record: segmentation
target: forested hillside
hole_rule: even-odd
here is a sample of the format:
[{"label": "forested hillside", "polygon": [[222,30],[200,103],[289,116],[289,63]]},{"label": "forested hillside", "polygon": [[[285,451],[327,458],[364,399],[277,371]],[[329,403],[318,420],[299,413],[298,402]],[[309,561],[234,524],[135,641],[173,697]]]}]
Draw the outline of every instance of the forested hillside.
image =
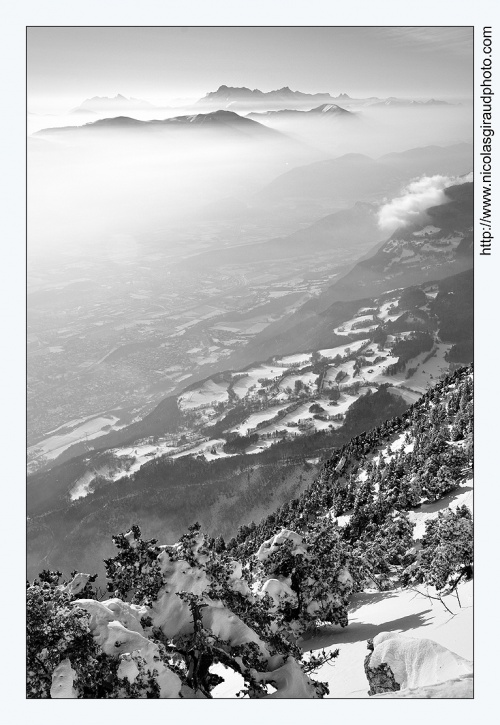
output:
[{"label": "forested hillside", "polygon": [[[113,538],[119,553],[105,561],[108,594],[93,585],[96,577],[73,572],[69,580],[60,584],[61,572],[44,571],[28,588],[28,697],[209,697],[242,695],[250,697],[337,697],[330,687],[327,665],[343,666],[334,641],[349,624],[353,601],[365,593],[390,591],[403,605],[405,588],[427,587],[427,594],[447,608],[446,597],[459,591],[472,576],[472,525],[469,494],[472,475],[472,367],[462,368],[438,383],[405,412],[349,440],[324,464],[318,477],[297,497],[257,524],[242,527],[231,541],[203,535],[197,523],[174,545],[158,546],[156,540],[143,540],[138,526]],[[471,662],[431,640],[407,638],[387,629],[369,641],[365,669],[370,695],[396,692],[399,697],[471,697]],[[306,643],[321,635],[333,644],[325,650]]]},{"label": "forested hillside", "polygon": [[253,339],[241,352],[237,352],[229,361],[243,365],[250,359],[263,359],[272,352],[291,353],[296,339],[301,339],[305,345],[315,345],[320,334],[324,345],[330,344],[325,338],[331,330],[327,330],[324,319],[333,316],[335,320],[355,299],[376,297],[396,288],[418,285],[430,280],[437,281],[472,269],[473,183],[466,183],[445,189],[446,203],[426,210],[427,218],[397,229],[383,244],[378,244],[371,254],[365,255],[349,270],[324,289],[319,296],[309,301],[293,314],[271,325]]},{"label": "forested hillside", "polygon": [[36,508],[37,497],[35,492],[28,522],[28,574],[33,577],[41,566],[50,566],[68,572],[75,567],[89,567],[112,552],[111,536],[115,531],[127,528],[138,520],[148,536],[161,536],[172,544],[193,521],[199,520],[207,531],[213,535],[220,533],[229,538],[240,524],[277,507],[304,488],[314,474],[316,465],[306,462],[322,454],[328,455],[337,446],[348,440],[354,433],[364,429],[367,420],[385,419],[386,411],[402,412],[407,406],[403,399],[381,390],[354,406],[342,431],[318,433],[297,439],[278,443],[262,453],[251,456],[239,455],[209,462],[203,459],[188,456],[174,461],[164,458],[153,460],[141,467],[137,473],[114,482],[103,481],[90,496],[69,502],[66,497],[68,486],[63,476],[66,470],[70,476],[76,462],[69,461],[62,469],[61,496],[52,498],[53,504],[48,510],[44,501],[42,510]]},{"label": "forested hillside", "polygon": [[[403,542],[412,533],[408,511],[427,502],[437,501],[472,476],[473,448],[473,392],[471,375],[472,367],[460,369],[437,384],[403,414],[355,437],[337,451],[324,465],[318,478],[298,497],[288,502],[257,524],[240,528],[236,537],[229,542],[229,548],[244,559],[280,526],[300,531],[306,529],[310,521],[326,515],[335,520],[343,516],[342,535],[368,562],[376,555],[378,562],[377,578],[381,575],[392,542],[406,552]],[[401,566],[406,562],[396,553],[393,564]],[[371,573],[369,564],[360,580]]]}]

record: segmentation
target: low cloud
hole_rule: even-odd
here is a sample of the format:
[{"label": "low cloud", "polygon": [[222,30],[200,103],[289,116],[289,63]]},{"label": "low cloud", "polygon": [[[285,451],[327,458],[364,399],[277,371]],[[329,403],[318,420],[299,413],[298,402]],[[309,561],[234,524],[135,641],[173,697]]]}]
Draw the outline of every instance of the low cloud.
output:
[{"label": "low cloud", "polygon": [[399,227],[415,223],[425,218],[425,210],[430,207],[439,205],[446,201],[444,190],[451,186],[472,181],[472,173],[465,176],[458,177],[437,175],[433,176],[424,176],[412,182],[404,189],[402,194],[383,205],[378,212],[378,223],[380,228],[385,231],[393,231]]}]

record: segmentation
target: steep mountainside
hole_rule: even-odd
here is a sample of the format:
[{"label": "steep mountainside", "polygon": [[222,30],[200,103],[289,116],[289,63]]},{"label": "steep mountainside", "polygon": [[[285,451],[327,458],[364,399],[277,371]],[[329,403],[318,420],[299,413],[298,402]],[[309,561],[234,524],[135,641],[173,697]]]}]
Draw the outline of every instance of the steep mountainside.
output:
[{"label": "steep mountainside", "polygon": [[[365,257],[343,276],[328,287],[316,298],[306,303],[294,314],[271,325],[249,342],[245,349],[237,353],[227,362],[237,365],[255,359],[264,358],[277,352],[284,354],[291,353],[290,342],[306,335],[305,347],[311,345],[317,330],[327,331],[329,317],[342,312],[348,302],[363,297],[373,297],[397,288],[421,284],[428,280],[439,280],[472,268],[473,260],[472,248],[473,202],[473,183],[467,183],[445,189],[447,203],[426,210],[427,217],[416,224],[397,230],[385,244],[378,246],[374,254]],[[323,338],[325,346],[329,342]],[[328,310],[326,318],[322,316]]]},{"label": "steep mountainside", "polygon": [[246,264],[265,260],[288,259],[296,257],[308,257],[314,254],[327,254],[331,257],[335,254],[341,255],[345,250],[364,250],[387,236],[378,226],[377,206],[367,203],[359,202],[350,208],[333,213],[322,218],[310,225],[285,237],[274,239],[264,242],[223,249],[214,249],[209,252],[191,257],[189,262],[196,267],[208,265],[212,266],[228,264]]},{"label": "steep mountainside", "polygon": [[467,183],[447,188],[445,192],[448,201],[444,204],[426,209],[426,219],[415,224],[396,230],[389,240],[370,258],[360,261],[350,272],[324,292],[316,302],[321,310],[331,301],[352,299],[360,296],[372,296],[396,287],[403,287],[449,276],[471,268],[472,264],[473,220],[473,183]]},{"label": "steep mountainside", "polygon": [[195,524],[173,545],[156,546],[157,540],[143,540],[137,524],[113,538],[119,553],[105,561],[108,597],[91,586],[96,577],[81,573],[59,585],[60,572],[44,571],[28,589],[28,697],[235,697],[245,683],[250,697],[363,697],[380,694],[385,697],[472,698],[471,598],[470,583],[473,575],[472,500],[473,414],[472,365],[442,379],[406,412],[356,436],[336,451],[302,493],[259,522],[242,527],[231,541],[203,535]]},{"label": "steep mountainside", "polygon": [[356,200],[371,201],[376,198],[390,197],[399,191],[402,183],[416,176],[437,174],[462,175],[472,171],[472,145],[463,143],[447,147],[430,146],[402,152],[388,154],[377,159],[354,153],[296,168],[282,175],[269,184],[257,197],[261,203],[285,204],[293,199],[332,200]]},{"label": "steep mountainside", "polygon": [[419,534],[423,529],[425,521],[437,517],[438,506],[434,510],[430,504],[452,494],[456,506],[469,501],[473,443],[473,404],[472,365],[458,370],[439,382],[401,415],[355,437],[342,447],[324,464],[317,479],[297,498],[290,501],[256,525],[242,527],[236,537],[228,545],[243,558],[267,539],[281,526],[299,531],[306,529],[310,521],[325,515],[335,517],[343,529],[343,537],[363,553],[365,570],[360,573],[361,579],[373,574],[380,585],[390,586],[391,578],[397,577],[401,554],[394,553],[394,560],[385,559],[389,542],[384,543],[383,531],[376,531],[384,524],[389,527],[393,525],[395,511],[405,512],[409,522],[419,522]]}]

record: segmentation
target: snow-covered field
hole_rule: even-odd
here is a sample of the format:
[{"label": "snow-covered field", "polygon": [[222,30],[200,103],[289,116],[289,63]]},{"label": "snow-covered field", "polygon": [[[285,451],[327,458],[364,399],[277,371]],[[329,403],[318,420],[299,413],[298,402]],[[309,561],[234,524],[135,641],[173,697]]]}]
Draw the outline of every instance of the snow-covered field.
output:
[{"label": "snow-covered field", "polygon": [[393,305],[397,304],[397,298],[390,300],[380,306],[377,316],[385,322],[396,319],[401,313],[395,310],[390,309]]},{"label": "snow-covered field", "polygon": [[297,354],[286,356],[282,358],[276,360],[276,362],[281,364],[285,367],[298,364],[306,366],[310,361],[311,357],[311,353],[297,353]]},{"label": "snow-covered field", "polygon": [[295,385],[296,381],[300,380],[304,386],[312,387],[315,385],[318,375],[311,371],[301,374],[294,374],[288,375],[280,382],[279,386],[280,390],[285,390],[289,387],[293,392]]},{"label": "snow-covered field", "polygon": [[219,402],[225,402],[228,398],[228,391],[227,393],[228,384],[218,384],[211,380],[207,380],[200,389],[190,390],[178,398],[179,408],[187,410],[201,406]]},{"label": "snow-covered field", "polygon": [[416,372],[407,380],[405,372],[398,373],[393,376],[379,376],[378,380],[381,382],[388,382],[394,385],[402,384],[420,394],[425,392],[427,388],[432,386],[449,367],[448,363],[445,359],[445,355],[453,345],[446,343],[437,343],[436,348],[436,354],[424,363],[424,359],[431,353],[429,352],[422,353],[408,362],[406,369],[417,368]]},{"label": "snow-covered field", "polygon": [[[363,315],[358,317],[354,317],[335,328],[333,332],[337,335],[346,335],[350,333],[356,333],[365,332],[375,328],[378,324],[373,322],[373,314]],[[360,325],[361,321],[365,323],[364,325]]]},{"label": "snow-covered field", "polygon": [[346,356],[346,355],[357,351],[369,342],[369,338],[367,338],[335,347],[333,348],[328,348],[319,350],[319,353],[324,357],[329,358],[333,358],[339,355],[342,357]]},{"label": "snow-covered field", "polygon": [[283,409],[289,406],[289,403],[285,403],[270,407],[264,410],[253,413],[245,420],[245,422],[231,429],[232,432],[235,432],[241,435],[246,435],[249,429],[253,429],[261,422],[272,419],[277,415],[278,411]]},{"label": "snow-covered field", "polygon": [[338,366],[329,368],[325,376],[324,382],[327,384],[335,383],[337,375],[342,372],[346,375],[339,382],[339,384],[348,384],[353,382],[353,373],[355,365],[355,360],[350,360],[340,364]]},{"label": "snow-covered field", "polygon": [[[36,452],[44,456],[48,459],[54,459],[72,445],[80,441],[95,439],[107,431],[102,430],[109,426],[113,427],[115,423],[119,420],[118,417],[111,415],[102,415],[104,416],[91,417],[81,424],[74,427],[66,432],[51,436],[40,442],[32,446],[28,450],[28,454]],[[64,426],[60,426],[57,430],[62,430],[71,424]]]},{"label": "snow-covered field", "polygon": [[364,367],[361,369],[359,379],[369,382],[389,382],[389,378],[393,376],[387,376],[384,372],[387,366],[397,362],[398,358],[390,355],[388,355],[385,360],[383,360],[378,363],[374,364],[369,367]]},{"label": "snow-covered field", "polygon": [[[295,435],[342,426],[342,420],[318,420],[309,409],[313,403],[319,403],[324,409],[323,416],[344,415],[355,400],[370,389],[375,393],[377,385],[390,383],[390,392],[400,395],[410,405],[449,368],[445,356],[452,345],[436,341],[432,357],[424,362],[430,352],[422,353],[407,363],[405,370],[395,375],[386,375],[385,369],[397,361],[390,348],[393,343],[412,334],[407,331],[387,336],[386,346],[382,349],[367,338],[317,351],[321,356],[331,361],[338,356],[344,360],[336,365],[331,363],[324,376],[320,396],[317,391],[318,373],[309,372],[301,373],[299,369],[311,364],[312,352],[301,352],[277,358],[271,363],[256,364],[247,370],[233,372],[232,391],[229,381],[217,382],[211,379],[180,395],[178,399],[179,410],[195,413],[196,425],[180,430],[179,437],[185,433],[192,445],[177,445],[172,440],[153,446],[142,443],[133,448],[116,451],[116,455],[133,459],[132,466],[126,469],[132,473],[151,458],[167,454],[173,457],[202,454],[209,460],[224,454],[220,445],[206,443],[196,431],[223,418],[232,407],[231,392],[241,401],[248,397],[255,401],[262,395],[263,409],[256,412],[249,411],[246,420],[230,429],[243,436],[260,424],[275,417],[277,412],[298,401],[295,386],[299,380],[308,396],[308,400],[277,422],[259,428],[260,441],[246,452],[255,453],[275,442],[274,434],[285,433]],[[98,437],[110,429],[117,429],[115,416],[96,416],[92,418],[76,420],[53,431],[51,436],[29,450],[35,465],[37,457],[55,458],[75,442]],[[375,326],[372,322],[375,315],[384,322],[400,315],[389,308],[398,303],[401,290],[393,290],[379,306],[360,308],[355,315],[335,329],[336,334],[358,333],[366,330],[355,326],[365,323],[367,332]],[[190,347],[189,355],[218,355],[218,347]],[[185,374],[179,365],[157,371],[174,379],[181,380]],[[346,358],[357,353],[364,357],[369,364],[364,364],[354,376],[356,360]],[[333,405],[326,395],[338,385],[341,393],[337,405]],[[362,384],[358,394],[351,395],[344,389],[357,381]],[[88,487],[86,480],[73,490],[84,496]],[[265,401],[272,398],[277,405],[266,406]],[[406,373],[409,368],[417,368],[408,379]],[[430,299],[434,290],[432,286],[425,292]],[[296,428],[299,421],[306,424],[305,428]],[[376,363],[371,361],[380,356],[384,359]],[[345,374],[341,380],[335,380],[340,373]],[[216,408],[219,404],[224,404],[224,410]],[[218,453],[211,452],[214,445]]]},{"label": "snow-covered field", "polygon": [[253,379],[248,375],[247,376],[238,378],[238,380],[233,384],[233,388],[234,392],[239,398],[243,398],[248,392],[254,383]]},{"label": "snow-covered field", "polygon": [[130,459],[134,461],[130,467],[125,470],[121,470],[113,475],[113,481],[125,475],[130,475],[138,471],[143,464],[149,462],[152,458],[164,455],[176,449],[164,443],[159,444],[140,444],[113,450],[114,455],[119,458]]},{"label": "snow-covered field", "polygon": [[260,387],[259,379],[264,378],[272,378],[283,375],[284,371],[284,368],[277,365],[273,365],[263,364],[245,371],[246,377],[239,378],[234,386],[234,392],[240,397],[244,397],[248,392],[252,386]]},{"label": "snow-covered field", "polygon": [[281,429],[287,424],[292,422],[296,423],[300,420],[305,418],[309,416],[309,407],[312,405],[309,401],[298,406],[294,411],[283,417],[280,421],[267,429],[266,430],[272,431]]}]

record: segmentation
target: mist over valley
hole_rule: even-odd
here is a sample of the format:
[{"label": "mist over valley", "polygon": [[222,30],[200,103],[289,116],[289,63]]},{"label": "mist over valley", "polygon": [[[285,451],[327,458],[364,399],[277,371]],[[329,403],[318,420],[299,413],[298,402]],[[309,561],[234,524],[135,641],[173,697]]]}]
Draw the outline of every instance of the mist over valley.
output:
[{"label": "mist over valley", "polygon": [[454,27],[191,27],[30,28],[28,31],[27,208],[27,477],[28,697],[102,698],[323,697],[471,697],[474,230],[474,198],[470,28]]}]

